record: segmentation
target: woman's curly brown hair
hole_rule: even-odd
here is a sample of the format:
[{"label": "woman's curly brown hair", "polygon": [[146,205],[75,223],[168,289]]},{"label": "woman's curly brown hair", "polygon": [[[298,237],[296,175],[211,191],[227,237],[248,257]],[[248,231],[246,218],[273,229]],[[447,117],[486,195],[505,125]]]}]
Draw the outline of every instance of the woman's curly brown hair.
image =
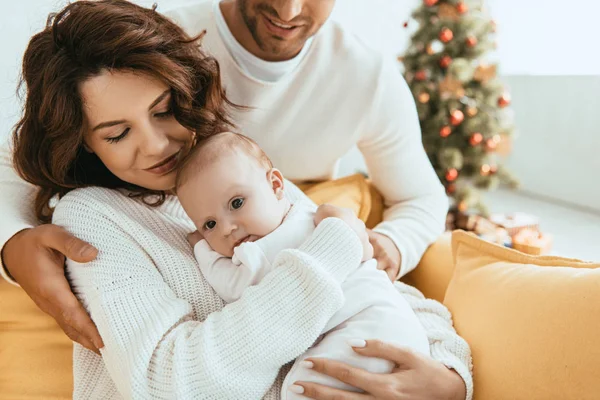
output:
[{"label": "woman's curly brown hair", "polygon": [[226,107],[234,105],[228,101],[222,88],[218,63],[202,51],[198,43],[199,37],[191,38],[178,26],[152,9],[147,9],[123,0],[76,1],[55,14],[51,14],[44,30],[31,38],[23,59],[22,76],[19,88],[25,87],[24,112],[13,133],[14,166],[21,177],[39,188],[35,202],[36,217],[42,222],[50,222],[53,210],[48,204],[55,195],[62,196],[74,189],[89,186],[100,186],[110,188],[125,188],[138,195],[159,195],[159,204],[165,199],[165,193],[141,188],[120,180],[109,171],[95,154],[87,153],[83,147],[83,139],[86,128],[79,88],[82,82],[99,74],[104,70],[120,70],[146,73],[163,81],[171,88],[172,108],[177,121],[200,137],[206,137],[224,130],[231,126]]}]

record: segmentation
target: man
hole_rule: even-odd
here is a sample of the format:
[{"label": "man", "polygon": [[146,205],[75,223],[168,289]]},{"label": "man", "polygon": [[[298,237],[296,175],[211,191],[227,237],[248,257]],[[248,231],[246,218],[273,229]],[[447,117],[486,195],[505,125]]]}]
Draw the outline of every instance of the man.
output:
[{"label": "man", "polygon": [[[253,138],[291,180],[315,180],[332,178],[338,160],[355,144],[364,156],[374,185],[381,191],[388,207],[383,221],[370,234],[378,264],[393,280],[403,276],[416,266],[426,248],[443,230],[447,208],[447,199],[422,147],[418,120],[410,91],[397,70],[395,60],[386,58],[365,46],[342,28],[328,20],[336,0],[206,0],[200,3],[176,9],[166,14],[193,36],[206,32],[201,45],[220,62],[225,87],[231,101],[251,108],[235,111],[234,118],[243,133]],[[70,338],[95,351],[103,345],[94,325],[70,290],[63,272],[64,256],[79,262],[91,261],[98,251],[57,226],[49,225],[35,226],[31,209],[32,187],[17,179],[11,168],[7,152],[0,160],[0,213],[7,218],[0,229],[4,274],[18,282],[42,310],[53,316]]]}]

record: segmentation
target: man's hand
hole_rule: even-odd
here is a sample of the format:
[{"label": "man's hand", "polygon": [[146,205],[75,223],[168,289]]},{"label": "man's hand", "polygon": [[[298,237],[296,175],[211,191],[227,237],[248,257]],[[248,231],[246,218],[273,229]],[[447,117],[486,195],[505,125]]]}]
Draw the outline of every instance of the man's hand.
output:
[{"label": "man's hand", "polygon": [[378,264],[377,268],[385,271],[391,281],[395,281],[399,271],[401,263],[401,255],[397,247],[389,237],[371,230],[368,230],[369,239],[374,249],[374,258],[377,260]]},{"label": "man's hand", "polygon": [[9,273],[21,286],[41,310],[53,317],[66,334],[74,341],[97,353],[103,346],[102,340],[94,324],[83,307],[72,292],[64,273],[65,257],[81,263],[89,262],[95,259],[98,251],[92,246],[74,237],[64,229],[54,225],[49,224],[21,231],[11,238],[5,245],[2,251],[2,258],[5,266]]}]

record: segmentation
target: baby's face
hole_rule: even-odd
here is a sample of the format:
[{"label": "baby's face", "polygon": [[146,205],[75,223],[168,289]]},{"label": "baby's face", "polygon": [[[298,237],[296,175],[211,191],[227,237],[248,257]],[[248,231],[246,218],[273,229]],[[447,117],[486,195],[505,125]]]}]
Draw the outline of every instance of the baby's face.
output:
[{"label": "baby's face", "polygon": [[246,241],[254,241],[270,233],[280,225],[287,210],[287,201],[283,195],[283,184],[281,174],[275,170],[268,171],[256,161],[242,152],[225,154],[212,164],[205,167],[178,189],[178,196],[184,209],[195,225],[197,229],[212,248],[223,256],[232,257],[234,248]]}]

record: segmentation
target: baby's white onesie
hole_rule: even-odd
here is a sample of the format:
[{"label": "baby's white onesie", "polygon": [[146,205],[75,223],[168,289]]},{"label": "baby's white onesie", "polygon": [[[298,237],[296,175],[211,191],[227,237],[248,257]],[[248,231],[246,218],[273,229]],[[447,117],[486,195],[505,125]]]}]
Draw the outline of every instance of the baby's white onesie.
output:
[{"label": "baby's white onesie", "polygon": [[[385,360],[359,356],[346,341],[350,339],[377,339],[409,348],[426,355],[430,354],[426,333],[408,303],[396,289],[383,271],[377,270],[377,262],[373,259],[362,264],[341,286],[346,300],[344,306],[330,319],[318,341],[295,361],[283,384],[281,400],[300,399],[304,397],[288,391],[289,386],[298,381],[308,381],[348,390],[358,390],[337,380],[317,373],[300,365],[300,361],[310,357],[316,357],[334,359],[376,373],[390,373],[395,365]],[[205,239],[198,242],[193,250],[203,274],[219,296],[227,302],[233,302],[242,296],[245,289],[258,283],[272,270],[272,263],[279,252],[285,249],[298,248],[310,235],[315,228],[313,220],[316,209],[314,205],[301,201],[295,203],[280,226],[268,235],[254,242],[246,242],[235,248],[233,258],[227,258],[212,250]]]}]

